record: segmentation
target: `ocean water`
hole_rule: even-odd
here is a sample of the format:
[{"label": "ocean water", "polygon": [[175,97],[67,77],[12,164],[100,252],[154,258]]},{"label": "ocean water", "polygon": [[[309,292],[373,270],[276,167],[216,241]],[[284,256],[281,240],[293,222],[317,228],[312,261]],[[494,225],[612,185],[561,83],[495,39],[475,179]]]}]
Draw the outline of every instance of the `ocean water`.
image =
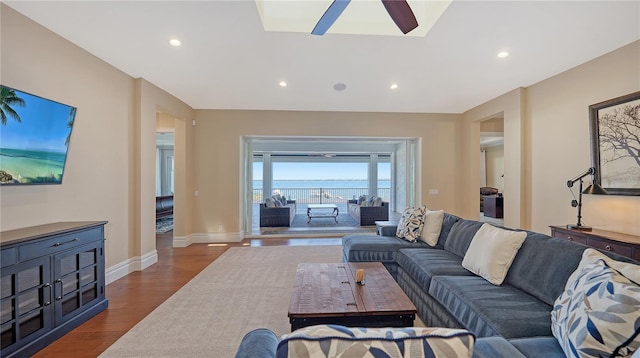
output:
[{"label": "ocean water", "polygon": [[0,169],[12,175],[13,179],[22,183],[39,182],[60,182],[64,168],[66,154],[57,152],[20,150],[16,149],[0,148]]},{"label": "ocean water", "polygon": [[[300,203],[345,203],[349,199],[356,199],[361,195],[368,194],[368,180],[274,180],[272,186],[274,191],[282,194],[289,198],[295,199]],[[378,183],[378,195],[388,202],[390,191],[390,180],[380,180]],[[262,201],[262,188],[263,184],[262,180],[253,180],[254,203]]]},{"label": "ocean water", "polygon": [[[368,180],[353,180],[273,180],[272,186],[274,189],[279,188],[368,188]],[[390,188],[390,180],[378,180],[378,188]],[[263,180],[253,180],[253,189],[262,188],[263,184]]]}]

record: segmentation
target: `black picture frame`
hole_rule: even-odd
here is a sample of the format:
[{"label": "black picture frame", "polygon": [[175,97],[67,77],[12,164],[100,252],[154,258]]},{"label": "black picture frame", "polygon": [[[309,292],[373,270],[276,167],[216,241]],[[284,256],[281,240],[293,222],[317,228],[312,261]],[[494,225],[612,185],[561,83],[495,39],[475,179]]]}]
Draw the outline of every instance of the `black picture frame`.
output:
[{"label": "black picture frame", "polygon": [[615,98],[589,106],[591,145],[591,154],[592,166],[596,168],[595,181],[610,194],[617,195],[640,196],[640,159],[637,154],[640,149],[640,101],[640,91]]}]

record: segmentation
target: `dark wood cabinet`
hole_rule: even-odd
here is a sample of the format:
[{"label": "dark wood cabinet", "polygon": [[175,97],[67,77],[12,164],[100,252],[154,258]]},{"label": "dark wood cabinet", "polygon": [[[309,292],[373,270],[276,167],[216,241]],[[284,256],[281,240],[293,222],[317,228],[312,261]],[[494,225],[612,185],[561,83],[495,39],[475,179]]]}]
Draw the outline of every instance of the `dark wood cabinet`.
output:
[{"label": "dark wood cabinet", "polygon": [[504,198],[501,196],[484,196],[484,202],[483,206],[484,210],[484,215],[488,217],[497,218],[503,218],[503,206]]},{"label": "dark wood cabinet", "polygon": [[620,233],[597,229],[592,229],[592,231],[585,231],[568,229],[564,226],[550,226],[551,230],[551,235],[554,237],[562,238],[584,244],[601,250],[613,252],[625,256],[633,258],[640,261],[640,237],[633,235]]},{"label": "dark wood cabinet", "polygon": [[36,352],[106,308],[108,304],[105,294],[104,240],[104,221],[98,222],[62,222],[8,231],[0,233],[0,264],[1,268],[0,283],[0,324],[1,348],[3,357],[28,356]]}]

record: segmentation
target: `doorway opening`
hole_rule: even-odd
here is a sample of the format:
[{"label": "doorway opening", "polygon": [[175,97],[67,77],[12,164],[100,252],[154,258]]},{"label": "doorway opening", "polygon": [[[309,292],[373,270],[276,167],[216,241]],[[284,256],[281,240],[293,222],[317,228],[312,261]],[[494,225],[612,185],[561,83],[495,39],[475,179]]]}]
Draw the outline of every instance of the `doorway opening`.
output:
[{"label": "doorway opening", "polygon": [[156,234],[169,234],[173,235],[174,218],[173,218],[175,174],[175,158],[174,154],[175,138],[175,126],[174,119],[163,114],[159,113],[157,117],[156,130]]},{"label": "doorway opening", "polygon": [[497,225],[504,226],[504,220],[504,119],[502,115],[498,115],[480,123],[480,221],[487,222]]},{"label": "doorway opening", "polygon": [[[361,203],[364,196],[376,205],[383,206],[388,215],[381,217],[381,221],[398,218],[397,207],[403,208],[409,203],[415,203],[417,180],[414,174],[418,165],[415,160],[420,140],[413,138],[272,138],[244,137],[245,173],[244,226],[244,232],[251,236],[267,235],[274,231],[280,234],[308,234],[323,233],[342,234],[356,230],[375,231],[375,226],[362,224],[353,204],[366,205]],[[281,219],[275,224],[276,228],[268,228],[260,212],[266,208],[276,196],[286,198],[277,205],[290,207],[289,216]],[[326,208],[329,212],[311,212]],[[286,210],[280,209],[283,215],[287,215]]]}]

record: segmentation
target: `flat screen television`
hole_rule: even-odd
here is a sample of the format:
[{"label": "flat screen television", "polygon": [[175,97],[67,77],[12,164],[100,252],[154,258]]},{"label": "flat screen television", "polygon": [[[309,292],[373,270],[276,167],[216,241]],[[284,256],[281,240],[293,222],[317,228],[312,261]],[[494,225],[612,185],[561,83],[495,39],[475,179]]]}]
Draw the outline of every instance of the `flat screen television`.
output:
[{"label": "flat screen television", "polygon": [[14,89],[0,84],[0,186],[36,184],[61,184],[64,172],[68,150],[77,108]]}]

